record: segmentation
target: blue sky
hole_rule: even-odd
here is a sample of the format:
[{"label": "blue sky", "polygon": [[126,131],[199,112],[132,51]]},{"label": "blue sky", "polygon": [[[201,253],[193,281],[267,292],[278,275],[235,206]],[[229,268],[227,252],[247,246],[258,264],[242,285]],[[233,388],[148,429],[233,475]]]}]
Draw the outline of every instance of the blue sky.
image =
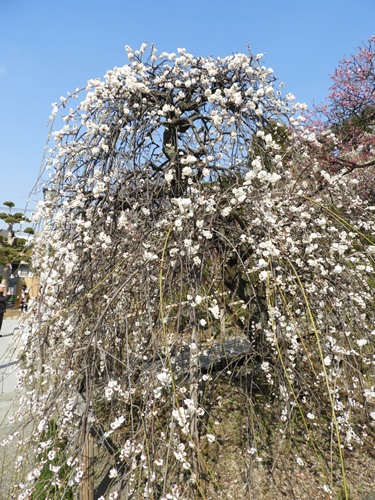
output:
[{"label": "blue sky", "polygon": [[46,142],[51,104],[94,77],[102,78],[108,69],[128,63],[124,45],[137,49],[143,42],[154,43],[158,50],[173,52],[180,46],[197,56],[224,56],[237,52],[246,52],[249,44],[254,53],[265,53],[264,62],[296,97],[310,106],[323,101],[330,85],[330,77],[342,57],[350,55],[375,32],[375,0],[283,0],[207,0],[196,0],[181,2],[174,0],[62,0],[0,0],[0,206],[7,200],[13,200],[19,209],[32,209],[41,196],[32,192],[37,179]]}]

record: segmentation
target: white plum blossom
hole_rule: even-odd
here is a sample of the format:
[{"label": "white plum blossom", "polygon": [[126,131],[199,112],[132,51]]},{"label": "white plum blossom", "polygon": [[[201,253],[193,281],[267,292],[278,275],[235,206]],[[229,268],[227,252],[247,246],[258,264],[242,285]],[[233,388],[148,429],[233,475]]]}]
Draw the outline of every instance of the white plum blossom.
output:
[{"label": "white plum blossom", "polygon": [[112,468],[109,472],[109,477],[112,478],[116,478],[118,475],[118,471],[114,468]]},{"label": "white plum blossom", "polygon": [[171,383],[171,378],[170,374],[167,370],[163,370],[162,372],[157,374],[157,378],[163,386],[169,386]]},{"label": "white plum blossom", "polygon": [[330,356],[326,356],[324,359],[324,365],[326,366],[330,366],[332,363],[331,357]]},{"label": "white plum blossom", "polygon": [[207,230],[203,230],[202,233],[203,236],[208,239],[212,239],[213,235],[213,233],[211,231]]},{"label": "white plum blossom", "polygon": [[209,307],[209,310],[214,318],[217,319],[221,318],[220,317],[220,309],[218,305],[216,304],[215,304],[211,307]]},{"label": "white plum blossom", "polygon": [[125,419],[125,417],[123,416],[121,416],[117,418],[110,424],[111,429],[114,430],[118,428],[124,423]]},{"label": "white plum blossom", "polygon": [[365,346],[368,342],[368,340],[363,338],[364,339],[358,339],[356,342],[359,347],[361,347]]},{"label": "white plum blossom", "polygon": [[182,169],[182,176],[184,177],[188,177],[192,175],[193,169],[191,167],[187,166]]}]

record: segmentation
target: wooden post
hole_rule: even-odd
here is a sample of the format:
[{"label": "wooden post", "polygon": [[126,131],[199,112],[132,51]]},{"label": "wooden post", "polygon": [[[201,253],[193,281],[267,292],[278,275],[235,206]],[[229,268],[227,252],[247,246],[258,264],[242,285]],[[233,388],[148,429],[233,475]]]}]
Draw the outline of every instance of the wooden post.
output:
[{"label": "wooden post", "polygon": [[93,470],[94,448],[94,443],[93,436],[88,432],[85,443],[82,457],[84,470],[83,471],[83,477],[81,487],[81,500],[94,500],[94,477]]},{"label": "wooden post", "polygon": [[225,309],[224,307],[221,311],[220,316],[220,329],[221,337],[222,341],[224,341],[226,332],[226,322],[225,313]]},{"label": "wooden post", "polygon": [[[190,341],[191,341],[190,350],[190,364],[189,368],[190,374],[190,399],[192,400],[193,406],[190,416],[191,419],[190,424],[190,432],[192,441],[195,447],[191,451],[191,464],[192,470],[198,480],[199,468],[198,462],[199,444],[198,421],[197,411],[198,405],[199,368],[199,355],[198,344],[199,340],[198,335],[198,329],[194,321],[192,325]],[[195,315],[193,312],[193,318],[195,321]]]}]

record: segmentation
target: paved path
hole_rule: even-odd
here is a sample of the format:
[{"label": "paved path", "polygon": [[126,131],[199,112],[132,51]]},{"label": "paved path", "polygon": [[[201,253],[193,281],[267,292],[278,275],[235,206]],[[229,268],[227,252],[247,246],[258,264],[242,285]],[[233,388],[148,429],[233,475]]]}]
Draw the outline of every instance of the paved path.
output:
[{"label": "paved path", "polygon": [[17,334],[19,331],[19,320],[4,320],[1,332],[2,336],[0,339],[0,403],[4,394],[13,394],[17,383],[17,373],[18,369],[17,364],[16,348],[17,340]]},{"label": "paved path", "polygon": [[15,449],[13,443],[6,444],[5,446],[1,446],[2,441],[7,438],[10,433],[14,432],[16,424],[12,424],[9,420],[9,416],[14,412],[14,405],[17,401],[15,391],[18,379],[17,376],[19,369],[17,365],[17,347],[19,328],[19,320],[11,319],[4,319],[1,331],[2,336],[0,339],[0,500],[10,500],[9,486],[12,484],[11,477],[13,469]]}]

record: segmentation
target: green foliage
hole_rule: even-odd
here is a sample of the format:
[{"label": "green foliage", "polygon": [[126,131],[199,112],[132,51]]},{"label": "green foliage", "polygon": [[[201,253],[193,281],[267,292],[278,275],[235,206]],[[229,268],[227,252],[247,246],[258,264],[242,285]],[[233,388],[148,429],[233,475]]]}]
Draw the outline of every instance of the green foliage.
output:
[{"label": "green foliage", "polygon": [[[63,498],[69,500],[73,500],[75,497],[71,487],[65,487],[64,485],[69,479],[70,468],[65,463],[66,459],[61,451],[66,443],[58,442],[62,446],[53,449],[50,447],[44,451],[41,460],[45,462],[40,475],[36,482],[34,491],[31,498],[41,500],[52,498]],[[57,437],[57,429],[56,422],[52,420],[49,423],[47,432],[45,434],[46,441]],[[51,460],[51,451],[55,455]],[[60,487],[58,487],[55,483],[59,483]]]},{"label": "green foliage", "polygon": [[[12,265],[19,264],[21,260],[28,261],[30,258],[31,250],[28,244],[28,240],[24,238],[18,237],[15,234],[15,226],[25,222],[31,221],[22,213],[18,212],[12,214],[11,210],[14,206],[14,203],[10,201],[5,201],[4,206],[9,206],[9,213],[4,212],[0,213],[0,219],[4,221],[8,226],[6,236],[0,235],[0,264],[5,265],[13,264]],[[31,235],[34,234],[34,230],[28,227],[21,232]]]},{"label": "green foliage", "polygon": [[5,265],[11,262],[14,262],[16,258],[17,259],[19,255],[17,250],[11,247],[3,247],[5,248],[0,248],[0,264]]},{"label": "green foliage", "polygon": [[4,213],[0,213],[0,218],[5,222],[8,224],[15,224],[20,223],[25,221],[29,222],[29,219],[24,216],[24,214],[18,212],[14,214],[8,213],[9,214],[2,212]]}]

